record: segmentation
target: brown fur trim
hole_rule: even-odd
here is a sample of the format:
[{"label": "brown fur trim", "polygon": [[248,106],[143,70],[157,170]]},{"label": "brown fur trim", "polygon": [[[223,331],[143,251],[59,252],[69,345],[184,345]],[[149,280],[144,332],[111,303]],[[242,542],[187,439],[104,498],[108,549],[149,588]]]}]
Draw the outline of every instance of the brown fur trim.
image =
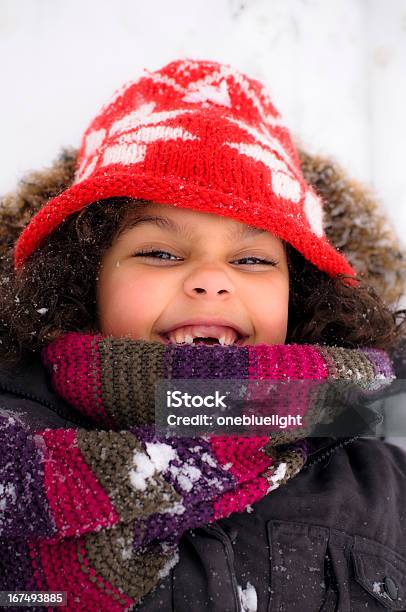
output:
[{"label": "brown fur trim", "polygon": [[354,179],[350,179],[340,165],[333,160],[314,155],[310,155],[299,149],[302,170],[306,179],[315,189],[324,201],[325,219],[324,227],[328,238],[332,244],[342,250],[359,275],[369,284],[373,286],[380,297],[389,305],[396,305],[406,289],[406,251],[402,248],[385,212],[371,189]]},{"label": "brown fur trim", "polygon": [[65,148],[51,166],[38,171],[32,171],[25,174],[18,184],[16,190],[3,196],[0,201],[0,255],[4,254],[14,243],[23,229],[29,221],[42,207],[48,200],[58,195],[70,186],[73,182],[78,150],[71,148]]}]

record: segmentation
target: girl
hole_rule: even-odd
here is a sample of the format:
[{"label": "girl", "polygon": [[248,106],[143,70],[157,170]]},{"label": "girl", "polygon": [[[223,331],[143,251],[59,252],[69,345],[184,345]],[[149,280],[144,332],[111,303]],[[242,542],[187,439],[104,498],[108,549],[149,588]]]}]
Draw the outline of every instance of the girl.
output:
[{"label": "girl", "polygon": [[[391,311],[371,285],[362,282],[349,262],[326,238],[322,200],[309,181],[318,164],[297,151],[286,126],[262,85],[228,66],[207,61],[179,60],[124,86],[102,109],[85,132],[79,155],[66,152],[51,171],[24,183],[16,197],[3,201],[2,331],[0,501],[1,557],[0,590],[16,595],[21,591],[43,591],[36,604],[46,610],[58,606],[57,592],[65,592],[67,609],[214,611],[406,609],[405,452],[390,444],[361,437],[361,431],[342,439],[310,437],[310,430],[281,431],[273,435],[206,435],[187,437],[159,435],[154,427],[155,387],[159,380],[193,379],[350,381],[370,393],[390,386],[403,354],[404,311]],[[310,398],[296,396],[294,406],[310,411]],[[337,242],[344,237],[337,219],[330,230]],[[320,193],[332,176],[318,174]]]}]

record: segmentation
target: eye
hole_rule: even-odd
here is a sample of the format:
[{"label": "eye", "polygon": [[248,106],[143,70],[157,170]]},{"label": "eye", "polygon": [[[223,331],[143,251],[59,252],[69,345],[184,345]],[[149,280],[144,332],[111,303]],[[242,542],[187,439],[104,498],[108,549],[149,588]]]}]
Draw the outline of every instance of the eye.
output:
[{"label": "eye", "polygon": [[[167,260],[172,257],[174,257],[179,260],[180,259],[175,256],[167,251],[159,250],[142,251],[144,250],[132,254],[133,257],[150,257],[156,259]],[[253,260],[255,265],[264,265],[277,266],[278,262],[273,260],[269,260],[261,258],[255,257],[244,257],[234,261],[240,262],[242,261]],[[161,255],[168,256],[170,257],[155,257],[157,255]]]},{"label": "eye", "polygon": [[[174,256],[170,253],[165,251],[159,250],[152,250],[150,251],[141,251],[137,252],[132,255],[134,257],[148,257],[157,258],[153,255],[160,254],[167,255],[170,257],[177,257],[175,256]],[[158,259],[169,259],[166,257],[162,258],[158,257]]]},{"label": "eye", "polygon": [[246,257],[235,261],[240,261],[255,260],[255,263],[258,264],[276,266],[278,262],[273,260],[269,260],[255,257]]}]

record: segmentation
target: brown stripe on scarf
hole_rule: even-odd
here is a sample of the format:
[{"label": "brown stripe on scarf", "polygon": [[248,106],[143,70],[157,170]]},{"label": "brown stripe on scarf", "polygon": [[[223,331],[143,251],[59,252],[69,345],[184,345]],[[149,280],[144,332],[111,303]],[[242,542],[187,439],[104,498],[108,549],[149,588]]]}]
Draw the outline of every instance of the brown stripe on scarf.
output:
[{"label": "brown stripe on scarf", "polygon": [[101,390],[103,404],[118,426],[123,427],[148,424],[154,422],[155,388],[155,382],[160,378],[165,378],[163,366],[166,345],[159,343],[148,343],[148,352],[143,348],[147,343],[128,340],[126,344],[120,339],[109,337],[100,343],[100,354]]},{"label": "brown stripe on scarf", "polygon": [[129,475],[131,469],[137,469],[133,463],[134,452],[146,453],[143,446],[131,432],[107,432],[95,431],[91,432],[80,430],[77,437],[79,447],[86,461],[112,501],[122,521],[127,522],[131,520],[148,517],[159,509],[172,508],[175,502],[180,502],[182,498],[173,488],[159,473],[147,479],[145,490],[138,490],[132,486]]},{"label": "brown stripe on scarf", "polygon": [[[173,551],[166,553],[161,551],[159,555],[132,550],[134,535],[133,526],[120,524],[109,530],[95,534],[89,534],[85,536],[86,548],[88,558],[96,572],[116,588],[124,592],[137,601],[144,595],[151,590],[156,583],[156,576],[164,567],[173,556]],[[106,588],[101,583],[101,588]]]}]

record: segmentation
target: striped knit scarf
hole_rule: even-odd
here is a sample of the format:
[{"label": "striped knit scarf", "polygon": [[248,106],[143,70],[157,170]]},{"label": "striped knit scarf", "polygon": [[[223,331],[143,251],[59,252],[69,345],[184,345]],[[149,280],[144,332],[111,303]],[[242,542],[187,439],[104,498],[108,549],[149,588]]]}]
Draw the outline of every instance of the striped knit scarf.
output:
[{"label": "striped knit scarf", "polygon": [[[268,345],[234,346],[178,345],[70,332],[43,348],[42,359],[57,393],[95,424],[92,428],[47,429],[28,431],[21,417],[5,419],[1,428],[3,465],[14,466],[13,478],[9,475],[10,488],[26,472],[31,476],[19,490],[20,504],[15,514],[10,510],[0,526],[0,537],[13,539],[7,552],[8,587],[29,590],[68,591],[68,610],[130,610],[165,577],[178,560],[177,544],[184,532],[242,511],[299,473],[307,459],[307,440],[281,433],[277,438],[207,435],[196,437],[158,436],[154,428],[154,386],[159,379],[220,378],[257,380],[274,379],[350,380],[367,390],[379,388],[393,378],[392,365],[385,351],[373,349],[349,349],[316,345]],[[28,529],[30,533],[29,542],[22,542]],[[17,451],[21,453],[21,462],[15,460]]]}]

